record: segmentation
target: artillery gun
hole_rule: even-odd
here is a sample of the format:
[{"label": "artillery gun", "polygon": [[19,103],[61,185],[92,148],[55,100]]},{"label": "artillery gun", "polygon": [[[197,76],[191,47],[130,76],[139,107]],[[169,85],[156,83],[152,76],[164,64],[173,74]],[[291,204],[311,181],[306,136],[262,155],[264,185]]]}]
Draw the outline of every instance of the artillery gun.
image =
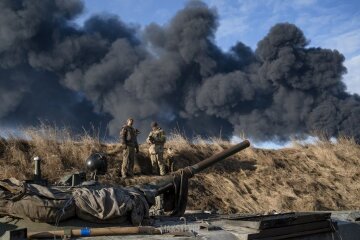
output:
[{"label": "artillery gun", "polygon": [[0,215],[8,215],[40,222],[54,223],[76,217],[89,222],[120,223],[129,220],[134,225],[140,225],[144,219],[149,218],[149,208],[154,205],[156,197],[162,195],[164,200],[164,209],[169,215],[176,216],[180,216],[184,214],[186,208],[188,192],[188,179],[207,168],[220,161],[250,146],[250,142],[246,140],[193,165],[184,168],[165,176],[160,177],[157,181],[137,186],[125,187],[103,185],[93,181],[93,184],[84,183],[76,186],[43,186],[39,184],[41,177],[37,174],[37,182],[19,181],[15,179],[8,179],[0,181]]},{"label": "artillery gun", "polygon": [[218,162],[225,159],[250,146],[250,142],[246,140],[229,148],[208,158],[203,160],[197,164],[180,169],[170,175],[164,176],[157,181],[140,187],[146,194],[149,191],[154,191],[154,195],[158,196],[163,194],[164,211],[169,213],[169,215],[176,216],[180,216],[184,214],[186,207],[187,203],[188,189],[188,179],[199,173],[204,170]]},{"label": "artillery gun", "polygon": [[[353,240],[358,239],[359,224],[355,223],[335,220],[331,218],[332,213],[328,212],[314,213],[300,213],[246,214],[241,213],[228,215],[200,213],[191,217],[191,213],[186,213],[182,218],[162,216],[155,217],[156,221],[145,221],[149,215],[149,209],[154,203],[156,197],[162,196],[167,215],[176,216],[183,216],[186,207],[188,190],[188,179],[205,169],[222,160],[246,148],[250,145],[247,140],[224,151],[214,155],[194,165],[183,168],[166,176],[157,177],[158,181],[131,187],[108,186],[101,184],[85,185],[89,183],[78,184],[83,180],[80,173],[68,181],[69,186],[41,186],[46,183],[41,177],[41,171],[35,171],[34,181],[21,182],[14,179],[0,180],[0,215],[7,215],[22,218],[29,218],[33,221],[52,223],[46,225],[48,229],[42,232],[31,232],[40,230],[37,223],[32,223],[27,220],[14,220],[18,229],[13,230],[15,225],[9,225],[8,238],[3,239],[24,239],[43,238],[52,239],[58,237],[79,237],[98,236],[100,240],[105,236],[142,234],[149,235],[156,234],[161,235],[165,233],[177,236],[194,236],[198,234],[208,239],[283,239],[305,236],[309,239],[334,239],[334,230],[341,239]],[[118,226],[124,220],[129,220],[134,226]],[[137,236],[137,239],[148,239],[148,236]],[[0,220],[0,236],[3,223]],[[100,227],[98,223],[108,223]],[[342,233],[352,233],[340,237]],[[97,175],[104,174],[98,170]],[[152,239],[169,239],[165,237]],[[180,220],[185,218],[184,225]],[[14,234],[19,238],[11,238]],[[7,218],[5,225],[10,223]],[[105,163],[100,166],[105,168]],[[93,207],[100,204],[99,208]],[[37,170],[41,169],[37,165]],[[68,219],[75,217],[78,219]]]}]

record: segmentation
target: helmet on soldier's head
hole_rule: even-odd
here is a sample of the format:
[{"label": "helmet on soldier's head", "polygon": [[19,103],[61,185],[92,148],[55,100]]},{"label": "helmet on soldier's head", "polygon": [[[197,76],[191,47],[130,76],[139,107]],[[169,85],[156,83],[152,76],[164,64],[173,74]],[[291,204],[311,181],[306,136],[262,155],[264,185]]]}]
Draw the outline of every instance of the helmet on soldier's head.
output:
[{"label": "helmet on soldier's head", "polygon": [[152,129],[153,128],[158,126],[158,123],[156,122],[152,122],[151,125]]},{"label": "helmet on soldier's head", "polygon": [[128,118],[126,122],[126,124],[132,126],[134,122],[134,119],[132,118]]},{"label": "helmet on soldier's head", "polygon": [[105,175],[107,171],[107,159],[105,154],[103,153],[93,153],[87,158],[86,163],[86,167],[88,171],[96,173],[98,175]]}]

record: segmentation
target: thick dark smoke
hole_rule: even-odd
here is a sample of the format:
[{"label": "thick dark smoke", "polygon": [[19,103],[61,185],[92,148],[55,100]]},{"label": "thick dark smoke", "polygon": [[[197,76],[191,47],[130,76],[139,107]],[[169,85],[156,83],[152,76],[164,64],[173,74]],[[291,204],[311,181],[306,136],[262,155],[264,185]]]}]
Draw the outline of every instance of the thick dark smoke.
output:
[{"label": "thick dark smoke", "polygon": [[150,24],[143,29],[123,23],[118,17],[109,15],[96,15],[87,20],[83,26],[77,26],[74,21],[83,11],[83,2],[75,0],[0,0],[0,123],[8,125],[25,125],[36,124],[39,119],[71,126],[75,129],[87,128],[92,124],[109,125],[109,135],[116,136],[121,126],[129,116],[135,118],[137,127],[144,131],[148,130],[150,121],[157,120],[168,130],[177,127],[189,134],[216,135],[227,137],[243,133],[257,140],[285,140],[292,136],[306,136],[314,130],[326,132],[330,137],[342,134],[350,135],[360,139],[360,96],[347,94],[342,78],[345,71],[343,55],[335,50],[307,47],[308,41],[301,30],[291,23],[276,24],[259,43],[255,52],[240,42],[225,53],[213,42],[218,23],[217,12],[199,1],[191,1],[164,26]]}]

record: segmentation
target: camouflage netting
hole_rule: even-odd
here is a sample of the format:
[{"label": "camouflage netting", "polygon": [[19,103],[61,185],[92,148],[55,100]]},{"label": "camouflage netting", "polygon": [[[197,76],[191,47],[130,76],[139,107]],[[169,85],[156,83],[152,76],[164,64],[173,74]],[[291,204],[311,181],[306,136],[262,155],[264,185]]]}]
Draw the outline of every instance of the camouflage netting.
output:
[{"label": "camouflage netting", "polygon": [[6,215],[21,218],[26,218],[38,222],[56,223],[73,217],[77,217],[84,220],[93,222],[122,223],[130,220],[133,225],[140,225],[143,219],[148,217],[149,211],[149,205],[143,193],[139,189],[133,188],[107,187],[96,185],[71,188],[55,187],[47,187],[35,184],[31,184],[12,178],[0,181],[0,215]]}]

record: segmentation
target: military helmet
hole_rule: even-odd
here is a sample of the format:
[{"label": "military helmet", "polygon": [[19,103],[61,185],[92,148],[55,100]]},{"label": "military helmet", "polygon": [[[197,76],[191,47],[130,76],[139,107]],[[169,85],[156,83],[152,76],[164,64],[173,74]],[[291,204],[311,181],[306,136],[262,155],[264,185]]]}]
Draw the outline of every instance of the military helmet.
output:
[{"label": "military helmet", "polygon": [[102,153],[93,153],[87,158],[86,163],[86,168],[88,171],[96,173],[98,175],[102,175],[106,174],[107,170],[107,159],[106,154]]},{"label": "military helmet", "polygon": [[151,123],[151,127],[157,127],[158,125],[158,123],[154,121],[154,122]]}]

